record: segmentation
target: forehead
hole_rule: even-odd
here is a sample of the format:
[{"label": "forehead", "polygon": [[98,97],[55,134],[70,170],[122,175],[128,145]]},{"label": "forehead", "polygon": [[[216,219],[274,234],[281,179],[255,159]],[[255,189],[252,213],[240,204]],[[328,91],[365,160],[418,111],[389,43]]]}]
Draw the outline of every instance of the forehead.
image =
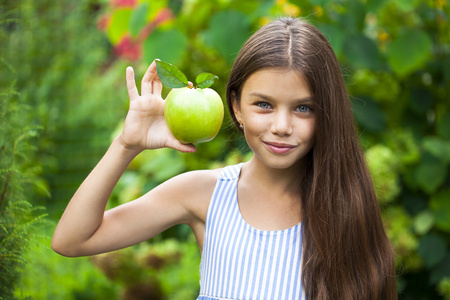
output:
[{"label": "forehead", "polygon": [[263,69],[257,71],[251,75],[249,77],[245,82],[242,89],[242,96],[248,95],[257,92],[275,98],[289,98],[287,99],[295,98],[297,99],[310,97],[311,95],[310,89],[306,81],[302,75],[292,70],[280,69]]}]

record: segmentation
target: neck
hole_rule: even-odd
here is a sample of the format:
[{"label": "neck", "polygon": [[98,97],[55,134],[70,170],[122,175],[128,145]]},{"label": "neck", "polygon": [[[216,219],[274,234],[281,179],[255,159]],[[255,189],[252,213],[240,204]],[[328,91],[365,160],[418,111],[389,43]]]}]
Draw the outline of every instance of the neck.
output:
[{"label": "neck", "polygon": [[244,164],[242,168],[241,180],[245,181],[254,185],[259,189],[267,190],[271,193],[290,194],[296,197],[299,195],[299,188],[301,180],[301,168],[304,164],[300,162],[287,169],[279,169],[267,167],[257,159],[254,156],[250,161]]}]

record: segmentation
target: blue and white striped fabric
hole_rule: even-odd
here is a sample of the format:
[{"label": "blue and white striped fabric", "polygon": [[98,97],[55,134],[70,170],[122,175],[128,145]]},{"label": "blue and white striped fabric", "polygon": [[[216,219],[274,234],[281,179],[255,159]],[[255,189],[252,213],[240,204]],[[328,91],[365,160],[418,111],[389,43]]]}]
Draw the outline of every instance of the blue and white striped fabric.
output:
[{"label": "blue and white striped fabric", "polygon": [[197,300],[266,300],[294,299],[305,300],[301,279],[302,251],[301,223],[288,229],[276,231],[265,231],[254,228],[245,222],[239,210],[237,199],[237,184],[242,164],[225,167],[219,176],[207,213],[204,241],[200,269],[200,294]]}]

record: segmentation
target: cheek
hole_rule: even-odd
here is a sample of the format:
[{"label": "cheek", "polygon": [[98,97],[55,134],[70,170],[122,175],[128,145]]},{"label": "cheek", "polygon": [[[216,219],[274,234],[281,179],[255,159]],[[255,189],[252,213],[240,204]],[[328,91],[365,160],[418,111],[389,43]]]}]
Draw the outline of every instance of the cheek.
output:
[{"label": "cheek", "polygon": [[255,133],[261,133],[266,131],[268,127],[268,122],[267,117],[261,114],[249,114],[247,115],[243,115],[244,126],[244,130],[248,132]]},{"label": "cheek", "polygon": [[311,141],[312,143],[315,139],[315,119],[313,118],[310,119],[302,120],[301,128],[300,132],[301,132],[302,139],[306,141]]}]

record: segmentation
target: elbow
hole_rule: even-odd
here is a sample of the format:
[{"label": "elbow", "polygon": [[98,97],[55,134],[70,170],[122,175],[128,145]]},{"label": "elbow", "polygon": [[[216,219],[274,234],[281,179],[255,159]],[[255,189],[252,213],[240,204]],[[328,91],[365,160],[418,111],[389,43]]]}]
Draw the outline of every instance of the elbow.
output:
[{"label": "elbow", "polygon": [[75,257],[77,256],[70,252],[67,247],[65,247],[53,239],[51,245],[51,249],[52,247],[53,251],[63,256],[68,257]]},{"label": "elbow", "polygon": [[51,244],[51,249],[52,247],[53,251],[63,256],[68,257],[78,257],[82,256],[77,249],[68,243],[64,243],[60,238],[53,236]]}]

